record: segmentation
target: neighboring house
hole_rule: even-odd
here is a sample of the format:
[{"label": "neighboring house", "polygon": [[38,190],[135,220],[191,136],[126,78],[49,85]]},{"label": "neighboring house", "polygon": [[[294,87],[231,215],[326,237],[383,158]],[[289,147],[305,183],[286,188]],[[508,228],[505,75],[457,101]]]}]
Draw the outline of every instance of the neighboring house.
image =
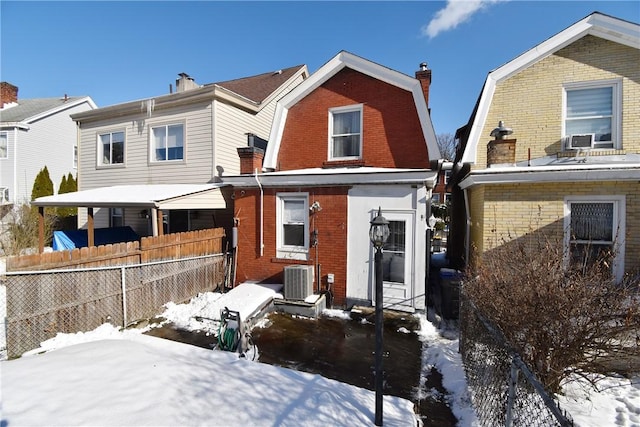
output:
[{"label": "neighboring house", "polygon": [[594,13],[495,70],[489,73],[469,123],[457,131],[463,143],[454,167],[453,224],[450,236],[449,256],[454,267],[463,267],[467,262],[516,237],[542,232],[563,242],[566,262],[588,249],[593,257],[604,249],[615,253],[612,269],[617,279],[640,267],[640,89],[640,25],[598,13]]},{"label": "neighboring house", "polygon": [[18,205],[30,202],[34,180],[39,171],[46,166],[54,186],[54,191],[57,192],[63,176],[76,175],[77,163],[77,134],[76,125],[69,115],[97,108],[90,97],[69,97],[65,95],[59,98],[18,99],[18,87],[6,82],[0,82],[0,205]]},{"label": "neighboring house", "polygon": [[[62,202],[90,208],[96,228],[127,225],[143,236],[221,226],[230,226],[232,211],[219,182],[221,176],[241,172],[236,147],[247,146],[247,139],[259,147],[269,135],[277,100],[308,77],[306,65],[289,68],[224,82],[200,85],[183,72],[176,81],[176,91],[156,97],[123,103],[73,115],[73,119],[78,123],[80,144],[79,159],[78,194],[47,200],[48,205]],[[79,209],[79,227],[88,227],[88,209]]]},{"label": "neighboring house", "polygon": [[[285,298],[304,297],[312,291],[329,291],[335,305],[371,304],[374,299],[373,248],[368,236],[370,222],[381,207],[383,216],[390,221],[391,234],[384,251],[384,306],[410,311],[425,306],[426,224],[437,170],[430,170],[430,160],[438,160],[440,156],[428,109],[428,96],[431,74],[424,63],[414,78],[343,51],[279,101],[266,152],[252,146],[237,150],[244,161],[241,176],[224,178],[224,182],[233,185],[238,248],[237,282],[251,281],[285,284]],[[289,288],[287,276],[294,277],[296,271],[303,272],[302,289]]]}]

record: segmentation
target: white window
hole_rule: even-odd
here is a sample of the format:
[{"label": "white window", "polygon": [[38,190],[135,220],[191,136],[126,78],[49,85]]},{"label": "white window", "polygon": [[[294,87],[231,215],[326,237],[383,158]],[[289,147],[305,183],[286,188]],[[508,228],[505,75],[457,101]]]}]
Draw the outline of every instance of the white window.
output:
[{"label": "white window", "polygon": [[445,177],[445,184],[448,184],[450,182],[451,176],[451,170],[446,170],[444,175]]},{"label": "white window", "polygon": [[624,196],[616,197],[589,196],[581,197],[565,197],[565,231],[566,261],[570,268],[581,268],[589,265],[597,261],[607,261],[612,267],[612,272],[617,279],[621,278],[624,271],[623,263],[624,257],[625,200]]},{"label": "white window", "polygon": [[77,169],[78,165],[78,147],[76,143],[73,148],[73,168],[76,169]]},{"label": "white window", "polygon": [[618,80],[601,82],[577,83],[565,85],[564,90],[564,135],[567,139],[572,135],[583,135],[594,134],[592,148],[621,148],[619,139],[620,113],[620,93],[621,85]]},{"label": "white window", "polygon": [[175,161],[179,161],[184,160],[184,124],[173,124],[151,128],[151,156],[152,162]]},{"label": "white window", "polygon": [[122,164],[124,163],[125,143],[125,134],[122,130],[118,132],[113,132],[101,134],[99,135],[98,148],[98,165],[107,165]]},{"label": "white window", "polygon": [[124,209],[122,208],[110,208],[109,212],[110,214],[110,227],[120,227],[124,226]]},{"label": "white window", "polygon": [[445,193],[444,198],[444,203],[450,203],[451,201],[451,193]]},{"label": "white window", "polygon": [[9,188],[5,187],[0,187],[0,204],[6,204],[10,203],[9,196]]},{"label": "white window", "polygon": [[431,198],[432,204],[439,204],[440,202],[440,194],[438,193],[433,193]]},{"label": "white window", "polygon": [[277,253],[277,257],[282,258],[300,259],[305,260],[307,259],[309,244],[309,216],[308,193],[279,193],[277,196],[277,231],[276,235]]},{"label": "white window", "polygon": [[4,159],[8,158],[8,134],[5,132],[1,132],[0,135],[0,159]]},{"label": "white window", "polygon": [[362,157],[362,105],[343,107],[334,108],[329,110],[329,160],[343,160],[358,159]]},{"label": "white window", "polygon": [[405,283],[406,235],[406,225],[405,221],[397,221],[391,220],[389,223],[389,229],[390,233],[388,238],[383,247],[383,281],[388,282]]}]

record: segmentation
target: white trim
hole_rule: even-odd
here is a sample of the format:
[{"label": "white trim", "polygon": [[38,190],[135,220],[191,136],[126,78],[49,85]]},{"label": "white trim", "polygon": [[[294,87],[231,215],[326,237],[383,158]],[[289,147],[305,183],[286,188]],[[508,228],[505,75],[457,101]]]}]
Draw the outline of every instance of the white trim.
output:
[{"label": "white trim", "polygon": [[[280,192],[276,194],[276,257],[282,259],[308,260],[309,254],[309,201],[309,193],[299,192]],[[284,245],[283,227],[284,225],[283,221],[284,205],[286,200],[304,201],[305,210],[304,229],[304,246],[288,246]]]},{"label": "white trim", "polygon": [[[167,122],[159,122],[155,124],[148,124],[148,161],[149,165],[164,165],[171,164],[186,163],[187,159],[187,123],[185,119]],[[181,159],[175,159],[171,160],[167,159],[163,160],[155,160],[155,144],[154,140],[153,129],[163,127],[168,130],[168,127],[180,125],[182,126],[182,148],[183,150]]]},{"label": "white trim", "polygon": [[[346,160],[361,159],[363,156],[363,116],[364,104],[355,104],[353,105],[329,108],[328,113],[328,144],[327,161],[333,161]],[[350,112],[359,112],[359,141],[358,156],[333,157],[334,117],[335,114],[346,113]]]},{"label": "white trim", "polygon": [[[96,132],[96,141],[97,145],[96,150],[96,169],[109,168],[121,168],[126,166],[126,148],[127,137],[126,128],[121,129],[116,129],[108,131],[100,132]],[[112,135],[116,133],[123,133],[123,161],[120,163],[103,163],[104,156],[103,149],[103,145],[101,139],[102,135],[110,135],[110,147],[112,148],[113,144]]]},{"label": "white trim", "polygon": [[[612,133],[611,137],[612,147],[598,147],[599,141],[592,141],[593,148],[618,149],[622,148],[621,128],[622,104],[622,78],[598,80],[591,81],[573,82],[564,83],[562,89],[562,138],[567,137],[566,129],[567,111],[567,90],[594,89],[608,87],[612,87],[612,108],[611,129]],[[565,151],[565,146],[561,148]]]},{"label": "white trim", "polygon": [[613,245],[613,249],[615,256],[612,268],[617,283],[621,281],[624,275],[625,253],[626,215],[626,196],[622,195],[569,195],[564,197],[564,226],[563,230],[564,258],[565,267],[568,267],[569,259],[570,230],[571,212],[570,204],[575,202],[580,203],[587,203],[591,202],[595,203],[610,202],[614,204],[613,225],[613,232],[614,238]]},{"label": "white trim", "polygon": [[288,110],[298,102],[316,89],[344,68],[349,68],[412,93],[414,101],[422,128],[430,159],[433,160],[441,158],[434,131],[420,82],[414,78],[362,58],[345,51],[341,51],[307,79],[278,101],[275,115],[263,164],[264,170],[276,170],[277,160],[286,120]]},{"label": "white trim", "polygon": [[640,50],[640,25],[597,13],[593,13],[585,18],[502,66],[492,71],[488,75],[479,100],[478,109],[474,118],[466,147],[461,160],[464,163],[476,164],[477,152],[482,130],[484,127],[495,90],[496,84],[504,80],[549,56],[588,34],[628,46]]},{"label": "white trim", "polygon": [[633,181],[640,180],[640,164],[634,164],[588,165],[572,165],[570,170],[566,167],[521,167],[508,169],[504,168],[478,171],[471,174],[458,184],[462,190],[476,185],[485,184],[535,183],[540,182],[567,182],[616,180],[621,181]]}]

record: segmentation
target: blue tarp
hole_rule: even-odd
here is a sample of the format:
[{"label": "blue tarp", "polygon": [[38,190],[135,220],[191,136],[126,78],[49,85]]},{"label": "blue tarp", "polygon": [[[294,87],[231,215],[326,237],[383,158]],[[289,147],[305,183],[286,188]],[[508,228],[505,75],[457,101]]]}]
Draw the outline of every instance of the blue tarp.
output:
[{"label": "blue tarp", "polygon": [[[94,230],[94,242],[96,246],[123,242],[138,241],[139,237],[130,226],[125,227],[101,228]],[[67,250],[77,248],[88,247],[88,239],[87,230],[83,229],[77,230],[70,230],[54,231],[53,240],[53,250]]]}]

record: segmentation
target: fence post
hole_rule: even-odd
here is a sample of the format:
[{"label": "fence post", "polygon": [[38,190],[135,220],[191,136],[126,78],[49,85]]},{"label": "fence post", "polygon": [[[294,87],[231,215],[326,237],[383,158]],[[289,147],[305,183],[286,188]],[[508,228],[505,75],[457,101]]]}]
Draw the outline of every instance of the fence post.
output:
[{"label": "fence post", "polygon": [[513,410],[515,399],[516,390],[518,381],[518,376],[519,372],[517,368],[514,360],[512,359],[511,363],[510,372],[508,394],[506,413],[505,424],[506,427],[511,427],[513,422]]},{"label": "fence post", "polygon": [[126,289],[126,281],[125,266],[121,267],[121,279],[122,299],[123,321],[123,328],[127,328],[127,312]]}]

